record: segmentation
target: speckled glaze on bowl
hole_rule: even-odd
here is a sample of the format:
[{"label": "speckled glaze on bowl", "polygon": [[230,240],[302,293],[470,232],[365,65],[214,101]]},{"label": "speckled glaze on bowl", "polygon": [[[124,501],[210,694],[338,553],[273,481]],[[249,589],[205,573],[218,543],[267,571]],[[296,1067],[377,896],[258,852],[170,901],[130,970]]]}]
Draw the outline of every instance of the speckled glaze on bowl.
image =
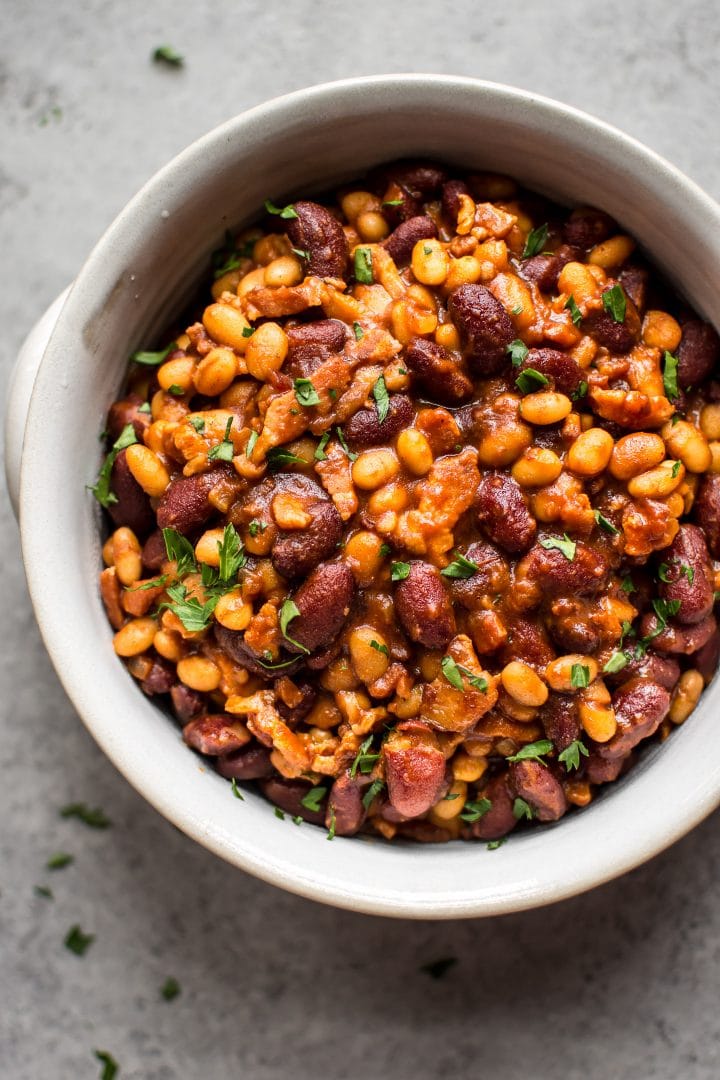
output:
[{"label": "speckled glaze on bowl", "polygon": [[512,839],[499,850],[463,843],[434,846],[391,844],[364,837],[327,841],[324,831],[279,821],[259,794],[233,799],[229,786],[183,745],[178,727],[145,697],[117,659],[95,581],[100,558],[99,513],[84,487],[98,471],[98,435],[107,408],[121,386],[128,354],[153,339],[200,278],[225,228],[250,221],[267,196],[280,203],[353,177],[379,161],[405,156],[424,156],[507,173],[568,203],[589,203],[610,212],[672,277],[704,316],[720,326],[720,207],[668,163],[615,129],[560,104],[506,87],[460,78],[400,75],[350,80],[297,92],[240,115],[196,142],[153,178],[113,223],[81,270],[58,319],[35,380],[22,453],[20,509],[23,552],[37,620],[57,672],[86,726],[117,767],[157,810],[201,844],[242,869],[298,894],[354,910],[399,917],[450,918],[492,915],[546,904],[591,888],[644,862],[687,832],[720,803],[720,756],[708,753],[720,703],[718,682],[709,689],[692,720],[661,747],[651,748],[633,771],[584,811]]}]

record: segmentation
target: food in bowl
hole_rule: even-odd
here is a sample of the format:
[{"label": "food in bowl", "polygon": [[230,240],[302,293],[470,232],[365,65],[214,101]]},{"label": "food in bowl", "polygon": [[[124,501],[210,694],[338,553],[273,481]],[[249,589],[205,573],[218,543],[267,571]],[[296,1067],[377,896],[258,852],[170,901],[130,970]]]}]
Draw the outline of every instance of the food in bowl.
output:
[{"label": "food in bowl", "polygon": [[241,795],[237,781],[255,781],[279,813],[326,826],[330,836],[368,832],[429,842],[459,838],[498,842],[520,823],[555,821],[632,767],[642,743],[666,736],[689,716],[717,666],[720,640],[713,611],[720,544],[720,387],[712,381],[720,340],[638,255],[632,238],[598,209],[563,209],[497,175],[462,175],[432,163],[403,162],[383,167],[328,199],[267,206],[263,225],[240,233],[215,255],[211,302],[164,350],[133,354],[124,396],[108,412],[109,452],[94,491],[115,525],[103,548],[101,591],[121,657],[146,693],[169,701],[189,746],[208,757]]}]

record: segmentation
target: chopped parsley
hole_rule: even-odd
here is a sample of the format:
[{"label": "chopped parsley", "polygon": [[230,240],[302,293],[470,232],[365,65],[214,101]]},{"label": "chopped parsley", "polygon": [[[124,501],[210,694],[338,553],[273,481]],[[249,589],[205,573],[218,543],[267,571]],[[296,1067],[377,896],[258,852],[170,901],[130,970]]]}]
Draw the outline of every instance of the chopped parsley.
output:
[{"label": "chopped parsley", "polygon": [[104,829],[110,826],[112,822],[100,808],[93,809],[82,803],[71,803],[60,809],[60,816],[64,818],[75,818],[81,821],[88,826],[93,828]]},{"label": "chopped parsley", "polygon": [[212,448],[208,454],[208,461],[220,460],[219,461],[231,462],[235,453],[234,446],[229,436],[233,423],[234,417],[230,416],[227,421],[223,440]]},{"label": "chopped parsley", "polygon": [[364,332],[361,324],[356,320],[353,324],[353,330],[356,340],[360,340],[364,336]]},{"label": "chopped parsley", "polygon": [[182,535],[172,528],[166,528],[162,531],[168,560],[176,562],[176,572],[178,577],[182,577],[189,573],[197,570],[194,549],[191,543]]},{"label": "chopped parsley", "polygon": [[464,692],[463,675],[466,678],[470,686],[484,693],[488,688],[487,680],[483,677],[477,675],[465,666],[457,664],[455,660],[449,656],[444,656],[441,661],[441,666],[442,672],[446,679],[456,689]]},{"label": "chopped parsley", "polygon": [[265,531],[267,524],[258,519],[252,519],[249,524],[248,527],[249,534],[253,537],[257,536],[261,532]]},{"label": "chopped parsley", "polygon": [[74,856],[64,852],[60,852],[50,857],[46,864],[46,869],[53,870],[61,869],[71,864],[74,860]]},{"label": "chopped parsley", "polygon": [[599,510],[595,510],[594,513],[595,520],[599,527],[610,534],[618,534],[619,530],[615,527],[611,521],[602,514]]},{"label": "chopped parsley", "polygon": [[282,208],[278,207],[268,199],[264,204],[266,210],[269,214],[276,215],[286,220],[292,219],[296,219],[299,217],[293,205],[289,204]]},{"label": "chopped parsley", "polygon": [[96,484],[89,488],[99,503],[106,508],[118,502],[117,498],[111,489],[110,484],[112,469],[118,454],[124,449],[138,442],[133,424],[129,423],[124,428],[107,455],[99,473]]},{"label": "chopped parsley", "polygon": [[577,401],[587,396],[589,387],[588,381],[581,381],[576,390],[572,392],[570,400]]},{"label": "chopped parsley", "polygon": [[379,753],[375,753],[369,752],[374,737],[371,733],[362,743],[350,768],[350,776],[354,778],[359,768],[360,773],[365,775],[370,773],[379,757]]},{"label": "chopped parsley", "polygon": [[618,323],[624,323],[626,315],[626,298],[621,285],[615,284],[609,289],[605,290],[602,294],[602,301],[604,310],[611,315],[614,321]]},{"label": "chopped parsley", "polygon": [[64,944],[67,949],[78,956],[83,956],[95,939],[95,935],[83,933],[79,925],[76,924],[70,928],[64,940]]},{"label": "chopped parsley", "polygon": [[588,688],[590,681],[590,670],[588,666],[580,663],[574,663],[571,668],[571,686],[574,688]]},{"label": "chopped parsley", "polygon": [[155,48],[152,54],[152,58],[154,62],[177,68],[182,67],[184,63],[184,57],[180,54],[170,45],[162,45]]},{"label": "chopped parsley", "polygon": [[507,837],[503,837],[498,839],[491,841],[486,845],[487,851],[492,851],[496,850],[502,846],[506,841]]},{"label": "chopped parsley", "polygon": [[526,760],[535,760],[541,764],[546,764],[541,758],[553,751],[553,744],[550,740],[544,739],[525,745],[515,754],[506,758],[507,762],[514,762]]},{"label": "chopped parsley", "polygon": [[231,790],[234,797],[240,801],[244,801],[244,797],[239,788],[235,776],[231,780]]},{"label": "chopped parsley", "polygon": [[274,809],[274,813],[277,818],[284,821],[285,819],[285,814],[279,807],[275,806]]},{"label": "chopped parsley", "polygon": [[251,430],[244,451],[246,459],[250,459],[251,457],[259,437],[258,432],[254,430]]},{"label": "chopped parsley", "polygon": [[336,430],[337,436],[343,450],[350,461],[354,461],[358,459],[358,454],[351,451],[348,446],[341,427],[337,425]]},{"label": "chopped parsley", "polygon": [[292,247],[291,251],[300,258],[309,261],[310,257],[310,253],[306,250]]},{"label": "chopped parsley", "polygon": [[518,376],[514,382],[522,394],[529,394],[549,385],[549,379],[540,372],[532,368],[525,368]]},{"label": "chopped parsley", "polygon": [[382,424],[387,417],[390,405],[390,401],[384,377],[381,375],[374,384],[372,392],[376,403],[376,407],[379,423]]},{"label": "chopped parsley", "polygon": [[181,992],[181,988],[177,979],[173,977],[168,977],[160,989],[160,993],[163,999],[169,1002],[178,997]]},{"label": "chopped parsley", "polygon": [[243,328],[242,329],[241,334],[243,338],[250,338],[255,332],[256,328],[248,326]]},{"label": "chopped parsley", "polygon": [[381,793],[385,785],[384,781],[376,778],[369,787],[362,798],[362,803],[366,811],[370,807],[375,798]]},{"label": "chopped parsley", "polygon": [[195,430],[199,434],[203,433],[205,428],[205,421],[202,417],[198,416],[195,416],[188,418],[188,421]]},{"label": "chopped parsley", "polygon": [[630,575],[626,575],[622,580],[620,588],[621,587],[622,591],[629,595],[637,590],[634,584]]},{"label": "chopped parsley", "polygon": [[379,643],[377,640],[373,639],[370,642],[370,647],[387,657],[389,657],[389,650],[387,645]]},{"label": "chopped parsley", "polygon": [[[230,231],[226,229],[225,236],[225,243],[219,248],[214,251],[211,257],[211,263],[214,279],[217,280],[226,274],[240,267],[243,260],[251,257],[255,240],[251,239],[246,242],[241,249],[238,248],[235,239]],[[243,330],[243,336],[249,336]]]},{"label": "chopped parsley", "polygon": [[536,228],[531,230],[527,237],[522,254],[521,258],[524,259],[530,258],[540,253],[543,249],[547,241],[548,235],[548,224],[544,223]]},{"label": "chopped parsley", "polygon": [[357,282],[363,284],[373,284],[374,280],[373,273],[373,263],[371,250],[367,247],[357,247],[354,253],[354,274]]},{"label": "chopped parsley", "polygon": [[382,206],[394,207],[402,205],[404,201],[402,198],[395,199],[383,201]]},{"label": "chopped parsley", "polygon": [[673,401],[678,399],[680,393],[678,383],[678,358],[670,352],[666,350],[664,353],[663,364],[663,382],[665,393],[668,399]]},{"label": "chopped parsley", "polygon": [[178,384],[171,384],[167,392],[173,396],[180,397],[184,395],[186,391]]},{"label": "chopped parsley", "polygon": [[476,822],[491,810],[492,806],[492,801],[484,797],[475,801],[466,801],[460,816],[461,819],[471,824]]},{"label": "chopped parsley", "polygon": [[603,673],[612,674],[619,672],[628,664],[630,657],[623,651],[615,651],[608,660],[603,669]]},{"label": "chopped parsley", "polygon": [[453,561],[441,571],[441,575],[454,579],[466,579],[474,575],[480,568],[478,564],[468,559],[460,553],[455,551]]},{"label": "chopped parsley", "polygon": [[185,628],[192,632],[202,632],[209,626],[219,595],[211,595],[204,603],[194,596],[188,597],[188,591],[185,585],[179,582],[166,589],[170,602],[161,606],[173,612],[180,620]]},{"label": "chopped parsley", "polygon": [[54,899],[54,897],[51,889],[46,886],[42,886],[34,885],[34,891],[35,895],[42,897],[46,899]]},{"label": "chopped parsley", "polygon": [[234,578],[240,568],[244,566],[247,560],[244,553],[242,541],[234,526],[228,522],[224,528],[222,541],[218,542],[219,566],[219,576],[221,581],[228,582]]},{"label": "chopped parsley", "polygon": [[506,351],[510,356],[513,367],[519,367],[528,355],[529,349],[522,340],[516,339],[506,346]]},{"label": "chopped parsley", "polygon": [[287,630],[289,623],[300,615],[299,607],[289,598],[284,601],[280,610],[280,628],[283,635],[288,642],[300,649],[303,653],[308,654],[310,650],[294,639],[288,634]]},{"label": "chopped parsley", "polygon": [[573,769],[578,770],[580,763],[580,756],[589,757],[589,752],[587,748],[581,740],[575,739],[558,755],[558,760],[564,764],[568,773]]},{"label": "chopped parsley", "polygon": [[671,475],[673,478],[677,478],[680,472],[682,466],[682,462],[678,460],[674,462],[671,471]]},{"label": "chopped parsley", "polygon": [[310,812],[319,812],[321,808],[321,804],[327,793],[327,788],[323,786],[314,786],[301,799],[301,805]]},{"label": "chopped parsley", "polygon": [[386,557],[387,555],[391,554],[392,549],[390,545],[386,543],[382,543],[380,547],[379,552],[382,557]]},{"label": "chopped parsley", "polygon": [[119,1067],[116,1061],[109,1052],[103,1050],[95,1049],[94,1054],[103,1067],[98,1080],[114,1080],[118,1073]]},{"label": "chopped parsley", "polygon": [[332,841],[335,837],[336,833],[336,817],[334,808],[331,804],[329,808],[329,813],[330,823],[326,838],[328,841]]},{"label": "chopped parsley", "polygon": [[294,464],[307,465],[305,459],[291,452],[280,447],[270,448],[267,454],[267,461],[270,471],[274,472],[289,464]]},{"label": "chopped parsley", "polygon": [[177,342],[171,342],[164,350],[156,351],[136,351],[130,356],[131,361],[144,366],[158,366],[162,364],[172,352],[178,348]]},{"label": "chopped parsley", "polygon": [[544,538],[539,541],[540,545],[547,550],[558,549],[568,561],[573,561],[576,553],[576,542],[570,539],[566,532],[562,539],[557,537]]},{"label": "chopped parsley", "polygon": [[570,311],[572,321],[574,325],[579,326],[582,320],[582,314],[572,294],[568,298],[564,306],[564,308]]},{"label": "chopped parsley", "polygon": [[516,820],[520,820],[524,818],[528,820],[532,820],[534,816],[532,808],[528,802],[518,796],[514,801],[512,811]]},{"label": "chopped parsley", "polygon": [[325,450],[330,439],[331,435],[331,431],[326,431],[321,437],[314,453],[314,458],[319,461],[326,460],[328,456]]},{"label": "chopped parsley", "polygon": [[320,398],[310,378],[300,377],[294,379],[293,384],[296,399],[301,406],[306,407],[314,406],[320,404]]},{"label": "chopped parsley", "polygon": [[391,581],[401,581],[407,579],[410,573],[410,564],[405,562],[393,562],[391,565]]}]

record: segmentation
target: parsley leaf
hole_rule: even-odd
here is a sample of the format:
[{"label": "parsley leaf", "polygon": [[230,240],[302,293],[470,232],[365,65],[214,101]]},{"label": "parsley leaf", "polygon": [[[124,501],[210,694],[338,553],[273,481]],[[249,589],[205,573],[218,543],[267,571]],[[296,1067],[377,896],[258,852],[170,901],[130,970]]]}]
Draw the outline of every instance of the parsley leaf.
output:
[{"label": "parsley leaf", "polygon": [[460,818],[469,823],[475,823],[482,817],[492,808],[492,801],[484,797],[476,801],[466,801],[464,805],[463,810],[460,814]]},{"label": "parsley leaf", "polygon": [[443,675],[453,687],[463,692],[465,689],[462,676],[465,676],[470,686],[482,692],[486,691],[488,687],[487,681],[484,677],[477,675],[465,666],[457,664],[451,656],[444,656],[441,661],[441,667]]},{"label": "parsley leaf", "polygon": [[173,67],[182,67],[184,63],[184,57],[177,52],[171,45],[161,45],[154,49],[152,56],[153,62],[160,63]]},{"label": "parsley leaf", "polygon": [[131,355],[130,359],[132,362],[146,366],[159,366],[165,361],[169,354],[178,348],[177,342],[171,342],[164,350],[156,351],[137,351]]},{"label": "parsley leaf", "polygon": [[83,956],[95,939],[95,935],[91,934],[84,934],[79,925],[75,924],[68,932],[64,940],[65,947],[76,955]]},{"label": "parsley leaf", "polygon": [[570,311],[572,321],[574,325],[579,326],[582,320],[582,314],[572,294],[568,298],[564,306],[564,308]]},{"label": "parsley leaf", "polygon": [[178,577],[183,577],[188,573],[196,571],[197,567],[193,545],[182,535],[173,528],[163,528],[163,537],[168,560],[176,562],[176,573]]},{"label": "parsley leaf", "polygon": [[457,963],[456,957],[446,957],[421,965],[419,970],[427,974],[433,979],[439,979],[443,977],[451,967]]},{"label": "parsley leaf", "polygon": [[314,458],[319,461],[326,460],[328,456],[325,450],[331,436],[331,431],[326,431],[321,437],[314,453]]},{"label": "parsley leaf", "polygon": [[246,444],[244,454],[248,461],[251,457],[254,449],[259,437],[258,432],[252,429],[251,431]]},{"label": "parsley leaf", "polygon": [[54,897],[51,889],[45,886],[39,886],[34,886],[34,891],[35,895],[40,896],[46,899],[54,899]]},{"label": "parsley leaf", "polygon": [[541,252],[547,242],[548,232],[548,224],[544,223],[538,227],[531,230],[527,237],[521,257],[523,259],[531,258]]},{"label": "parsley leaf", "polygon": [[249,524],[248,527],[249,534],[253,537],[257,536],[261,532],[265,531],[267,524],[257,519],[252,519]]},{"label": "parsley leaf", "polygon": [[285,819],[285,815],[283,811],[279,807],[275,806],[274,809],[274,813],[277,818],[284,821]]},{"label": "parsley leaf", "polygon": [[671,578],[669,575],[669,568],[668,564],[663,562],[660,565],[658,569],[658,577],[662,582],[669,583],[673,580]]},{"label": "parsley leaf", "polygon": [[212,596],[203,603],[195,596],[188,598],[186,586],[177,582],[166,590],[171,602],[162,606],[172,611],[180,620],[185,628],[192,632],[201,632],[209,626],[219,596]]},{"label": "parsley leaf", "polygon": [[178,384],[171,384],[167,391],[170,395],[178,397],[184,396],[186,391]]},{"label": "parsley leaf", "polygon": [[366,247],[357,247],[354,253],[354,275],[357,282],[363,284],[372,284],[374,280],[373,273],[372,251]]},{"label": "parsley leaf", "polygon": [[290,622],[299,616],[300,612],[296,604],[288,598],[284,601],[280,610],[280,625],[281,631],[286,640],[300,649],[303,653],[308,654],[310,650],[292,638],[287,632],[287,628]]},{"label": "parsley leaf", "polygon": [[401,581],[408,578],[410,571],[410,564],[405,562],[393,562],[391,565],[391,581]]},{"label": "parsley leaf", "polygon": [[370,786],[362,797],[362,804],[367,811],[374,800],[384,788],[385,784],[383,780],[376,779]]},{"label": "parsley leaf", "polygon": [[468,559],[460,553],[455,551],[453,561],[441,571],[441,575],[454,579],[466,579],[474,575],[479,569],[479,565]]},{"label": "parsley leaf", "polygon": [[334,806],[330,806],[329,811],[330,823],[326,838],[328,841],[332,841],[335,837],[336,833],[336,818]]},{"label": "parsley leaf", "polygon": [[223,439],[221,442],[212,447],[208,454],[208,460],[213,462],[217,460],[231,462],[235,453],[234,446],[229,437],[233,423],[234,417],[232,416],[228,418]]},{"label": "parsley leaf", "polygon": [[608,660],[603,669],[603,673],[613,674],[622,670],[628,663],[630,658],[628,656],[624,651],[615,651]]},{"label": "parsley leaf", "polygon": [[630,575],[626,575],[622,580],[620,588],[628,595],[636,591],[634,584]]},{"label": "parsley leaf", "polygon": [[239,788],[235,776],[231,780],[231,790],[234,797],[241,801],[244,801],[244,797]]},{"label": "parsley leaf", "polygon": [[120,451],[138,442],[133,424],[129,423],[124,428],[107,455],[99,473],[96,484],[89,489],[101,505],[106,508],[118,501],[110,486],[112,468]]},{"label": "parsley leaf", "polygon": [[602,301],[604,310],[610,314],[615,322],[622,323],[625,321],[626,313],[626,298],[623,290],[621,284],[615,284],[609,289],[605,290],[602,294]]},{"label": "parsley leaf", "polygon": [[538,371],[532,368],[526,368],[516,377],[515,384],[522,394],[529,394],[543,387],[549,385],[549,379]]},{"label": "parsley leaf", "polygon": [[502,846],[506,841],[508,837],[503,837],[498,839],[491,841],[486,845],[487,850],[490,851],[496,850]]},{"label": "parsley leaf", "polygon": [[574,663],[571,668],[571,686],[574,688],[588,688],[590,681],[590,670],[588,666],[578,663]]},{"label": "parsley leaf", "polygon": [[188,417],[188,421],[198,434],[203,433],[205,428],[205,420],[201,417],[198,416]]},{"label": "parsley leaf", "polygon": [[279,216],[283,219],[287,220],[292,219],[296,219],[299,217],[293,205],[289,204],[283,208],[278,207],[268,199],[264,204],[266,211],[270,214]]},{"label": "parsley leaf", "polygon": [[243,338],[250,338],[255,332],[256,328],[248,326],[242,328],[241,334]]},{"label": "parsley leaf", "polygon": [[583,380],[580,383],[577,388],[570,396],[572,401],[577,401],[587,396],[589,387],[588,382]]},{"label": "parsley leaf", "polygon": [[519,367],[528,355],[529,349],[522,340],[516,339],[506,346],[506,351],[511,357],[512,366]]},{"label": "parsley leaf", "polygon": [[314,406],[320,404],[320,398],[310,378],[300,377],[294,379],[293,384],[296,399],[301,406],[306,407]]},{"label": "parsley leaf", "polygon": [[160,989],[160,993],[163,999],[169,1002],[175,999],[181,992],[181,988],[178,980],[173,977],[168,977]]},{"label": "parsley leaf", "polygon": [[362,742],[350,769],[350,777],[354,778],[359,768],[362,773],[368,773],[372,771],[372,767],[380,754],[370,754],[368,753],[374,737],[372,733]]},{"label": "parsley leaf", "polygon": [[666,350],[664,353],[663,364],[663,382],[665,393],[668,399],[672,401],[679,399],[678,372],[678,358],[670,352]]},{"label": "parsley leaf", "polygon": [[683,463],[679,460],[674,462],[671,471],[671,476],[676,479],[680,472]]},{"label": "parsley leaf", "polygon": [[300,258],[309,261],[310,257],[310,254],[308,250],[296,248],[292,247],[290,250]]},{"label": "parsley leaf", "polygon": [[226,230],[224,244],[212,253],[211,260],[214,280],[217,280],[226,274],[240,267],[243,260],[251,257],[255,240],[250,240],[244,244],[242,249],[238,249],[235,239],[230,231]]},{"label": "parsley leaf", "polygon": [[289,464],[299,464],[303,465],[307,464],[305,459],[291,452],[280,447],[270,448],[267,454],[267,461],[270,471],[274,472]]},{"label": "parsley leaf", "polygon": [[358,321],[353,321],[353,330],[356,340],[360,340],[364,336],[364,332],[362,326]]},{"label": "parsley leaf", "polygon": [[558,760],[564,764],[567,772],[579,768],[581,755],[586,757],[590,756],[587,748],[581,740],[576,739],[567,746],[558,756]]},{"label": "parsley leaf", "polygon": [[528,820],[532,820],[534,816],[532,808],[528,802],[518,796],[514,801],[512,811],[514,817],[518,820],[525,818]]},{"label": "parsley leaf", "polygon": [[219,576],[221,581],[228,582],[234,578],[240,568],[244,566],[247,560],[244,553],[242,541],[233,525],[229,523],[224,526],[223,540],[218,542],[219,564]]},{"label": "parsley leaf", "polygon": [[315,786],[308,791],[300,800],[303,807],[312,812],[317,812],[321,809],[321,804],[327,793],[327,788],[323,786]]},{"label": "parsley leaf", "polygon": [[602,514],[599,510],[594,510],[594,516],[597,523],[602,529],[610,534],[618,534],[619,530],[615,527],[611,521]]},{"label": "parsley leaf", "polygon": [[100,808],[91,809],[85,803],[71,803],[60,809],[60,816],[64,818],[76,818],[88,826],[94,828],[104,829],[110,826],[112,822]]},{"label": "parsley leaf", "polygon": [[74,856],[63,852],[60,852],[50,857],[45,865],[48,870],[54,870],[61,869],[71,864],[74,860]]},{"label": "parsley leaf", "polygon": [[547,764],[542,760],[542,756],[549,754],[553,749],[553,744],[550,740],[544,739],[525,745],[515,754],[506,758],[506,761],[511,762],[526,760],[535,760],[544,765]]},{"label": "parsley leaf", "polygon": [[370,647],[387,657],[389,657],[389,650],[387,645],[379,643],[377,640],[373,639],[370,642]]},{"label": "parsley leaf", "polygon": [[565,533],[562,539],[555,537],[544,538],[539,541],[540,545],[547,550],[558,549],[568,561],[574,561],[577,544]]},{"label": "parsley leaf", "polygon": [[384,377],[381,375],[374,384],[372,392],[376,403],[376,407],[379,423],[382,424],[387,417],[390,405],[390,401]]},{"label": "parsley leaf", "polygon": [[351,451],[347,444],[341,427],[337,425],[336,430],[337,436],[343,450],[350,461],[354,461],[358,459],[358,454]]},{"label": "parsley leaf", "polygon": [[114,1080],[118,1073],[119,1066],[116,1061],[109,1052],[102,1050],[95,1049],[94,1054],[103,1067],[99,1080]]},{"label": "parsley leaf", "polygon": [[379,552],[382,557],[386,557],[387,555],[391,554],[392,549],[390,545],[386,543],[382,543],[380,547],[380,551]]}]

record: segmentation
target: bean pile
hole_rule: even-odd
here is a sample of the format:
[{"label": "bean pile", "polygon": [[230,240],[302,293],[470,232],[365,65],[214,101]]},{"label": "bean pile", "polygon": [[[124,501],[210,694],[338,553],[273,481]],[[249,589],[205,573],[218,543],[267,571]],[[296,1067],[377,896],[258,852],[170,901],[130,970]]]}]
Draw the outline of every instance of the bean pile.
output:
[{"label": "bean pile", "polygon": [[423,841],[476,838],[496,842],[521,823],[554,821],[627,771],[645,739],[664,738],[690,715],[718,663],[720,639],[713,610],[720,576],[720,390],[714,376],[720,340],[642,259],[632,238],[599,209],[565,210],[495,174],[459,175],[433,163],[401,162],[383,167],[326,199],[267,206],[262,225],[233,236],[213,258],[212,300],[165,350],[133,354],[124,395],[108,411],[108,454],[94,490],[113,522],[99,583],[119,654],[146,693],[170,704],[189,746],[210,758],[223,778],[255,782],[280,814],[326,826],[331,837],[366,831]]}]

